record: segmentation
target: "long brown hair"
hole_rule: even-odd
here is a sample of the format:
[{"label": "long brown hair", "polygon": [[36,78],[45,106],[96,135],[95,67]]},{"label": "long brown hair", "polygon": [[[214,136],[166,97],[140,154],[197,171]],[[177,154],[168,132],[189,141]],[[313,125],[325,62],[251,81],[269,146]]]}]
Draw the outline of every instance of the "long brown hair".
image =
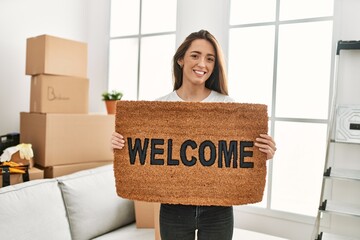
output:
[{"label": "long brown hair", "polygon": [[223,94],[228,95],[227,76],[225,70],[225,62],[222,50],[219,44],[216,39],[211,33],[206,30],[199,30],[201,31],[191,33],[184,41],[179,47],[173,57],[173,68],[174,86],[174,90],[179,89],[182,85],[182,68],[178,65],[178,60],[183,59],[186,52],[190,46],[193,41],[198,39],[202,39],[206,40],[211,43],[215,51],[215,64],[214,69],[212,73],[205,83],[205,86],[209,89],[216,91]]}]

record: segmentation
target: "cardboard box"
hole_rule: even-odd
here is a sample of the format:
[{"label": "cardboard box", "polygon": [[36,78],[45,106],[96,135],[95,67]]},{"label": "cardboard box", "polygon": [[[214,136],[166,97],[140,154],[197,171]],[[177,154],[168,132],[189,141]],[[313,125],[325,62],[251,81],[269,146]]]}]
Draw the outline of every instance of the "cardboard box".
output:
[{"label": "cardboard box", "polygon": [[46,113],[30,113],[22,112],[20,115],[20,141],[26,143],[31,143],[33,148],[35,164],[45,167],[69,164],[92,162],[100,162],[113,161],[113,152],[111,151],[110,144],[111,135],[114,130],[115,115],[93,114],[68,114]]},{"label": "cardboard box", "polygon": [[87,78],[87,44],[85,43],[47,35],[43,35],[27,39],[26,58],[26,74],[30,75],[47,74],[73,76]]},{"label": "cardboard box", "polygon": [[160,217],[160,210],[161,204],[159,203],[155,203],[154,206],[154,220],[155,236],[155,240],[161,240],[160,229],[160,221],[159,223]]},{"label": "cardboard box", "polygon": [[53,113],[88,113],[89,80],[85,78],[71,77],[55,75],[36,75],[31,78],[30,110],[30,112]]},{"label": "cardboard box", "polygon": [[154,239],[157,240],[161,240],[160,231],[159,217],[160,211],[160,203],[150,202],[138,201],[134,201],[135,207],[136,228],[153,228],[155,229],[154,234]]},{"label": "cardboard box", "polygon": [[154,217],[155,205],[158,203],[139,201],[134,201],[135,209],[136,228],[154,228],[155,226],[154,220],[156,219]]},{"label": "cardboard box", "polygon": [[[29,169],[29,176],[30,180],[41,179],[45,178],[44,177],[44,171],[38,168],[34,167]],[[10,177],[10,184],[12,185],[16,184],[24,182],[23,181],[22,174],[11,174]],[[2,187],[3,182],[2,175],[0,175],[0,187]]]},{"label": "cardboard box", "polygon": [[80,171],[94,168],[110,164],[113,164],[113,161],[109,161],[105,162],[101,162],[83,163],[75,164],[61,165],[48,167],[44,168],[44,178],[53,178],[62,176],[66,175]]}]

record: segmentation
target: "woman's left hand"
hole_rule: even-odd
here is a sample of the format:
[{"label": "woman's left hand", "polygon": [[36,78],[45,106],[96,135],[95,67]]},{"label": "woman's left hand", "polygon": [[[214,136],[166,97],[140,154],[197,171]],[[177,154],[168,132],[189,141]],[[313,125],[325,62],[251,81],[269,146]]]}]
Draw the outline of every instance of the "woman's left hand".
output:
[{"label": "woman's left hand", "polygon": [[272,159],[274,156],[277,149],[276,146],[276,144],[272,137],[266,134],[260,134],[260,137],[256,138],[256,141],[255,146],[259,147],[259,150],[267,154],[267,159]]}]

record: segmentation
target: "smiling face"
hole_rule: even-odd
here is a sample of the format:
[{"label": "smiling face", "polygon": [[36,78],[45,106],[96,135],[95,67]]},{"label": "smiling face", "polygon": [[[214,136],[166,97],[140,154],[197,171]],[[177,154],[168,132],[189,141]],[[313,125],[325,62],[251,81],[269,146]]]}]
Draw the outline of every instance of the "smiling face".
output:
[{"label": "smiling face", "polygon": [[202,39],[197,39],[192,42],[190,46],[186,52],[183,58],[177,61],[180,66],[182,66],[183,74],[183,84],[200,85],[205,85],[206,80],[210,77],[214,69],[215,63],[215,51],[211,43],[206,40]]}]

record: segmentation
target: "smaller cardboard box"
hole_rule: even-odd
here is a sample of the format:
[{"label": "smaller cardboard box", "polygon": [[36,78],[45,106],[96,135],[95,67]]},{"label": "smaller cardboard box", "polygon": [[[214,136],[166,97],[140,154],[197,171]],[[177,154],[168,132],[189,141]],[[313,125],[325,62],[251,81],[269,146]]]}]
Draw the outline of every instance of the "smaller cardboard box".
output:
[{"label": "smaller cardboard box", "polygon": [[69,114],[47,113],[30,113],[22,112],[20,115],[20,141],[32,144],[34,155],[34,160],[35,164],[45,167],[70,164],[90,162],[104,162],[113,161],[113,153],[110,146],[111,135],[114,129],[115,116],[102,114]]},{"label": "smaller cardboard box", "polygon": [[[34,167],[33,168],[29,168],[29,177],[30,181],[32,180],[39,179],[43,179],[44,177],[44,171],[38,168]],[[10,177],[10,185],[18,184],[23,182],[22,174],[11,174]],[[0,175],[0,187],[2,187],[3,182],[2,175]]]},{"label": "smaller cardboard box", "polygon": [[94,162],[86,163],[72,164],[53,166],[44,168],[44,178],[54,178],[66,175],[80,171],[94,168],[110,164],[113,164],[113,161],[110,161],[106,162]]},{"label": "smaller cardboard box", "polygon": [[158,204],[159,203],[150,202],[138,201],[134,201],[135,211],[136,227],[139,228],[154,228],[155,226],[155,216],[154,218],[156,204]]},{"label": "smaller cardboard box", "polygon": [[37,75],[31,77],[30,106],[30,112],[51,113],[88,113],[89,80],[85,78],[72,77],[55,75]]},{"label": "smaller cardboard box", "polygon": [[154,220],[155,236],[155,240],[161,240],[160,229],[160,210],[161,204],[159,203],[154,203]]},{"label": "smaller cardboard box", "polygon": [[74,76],[86,78],[87,76],[87,44],[82,42],[66,39],[48,35],[42,35],[35,37],[27,38],[26,57],[26,74],[29,75],[48,74],[59,75]]}]

